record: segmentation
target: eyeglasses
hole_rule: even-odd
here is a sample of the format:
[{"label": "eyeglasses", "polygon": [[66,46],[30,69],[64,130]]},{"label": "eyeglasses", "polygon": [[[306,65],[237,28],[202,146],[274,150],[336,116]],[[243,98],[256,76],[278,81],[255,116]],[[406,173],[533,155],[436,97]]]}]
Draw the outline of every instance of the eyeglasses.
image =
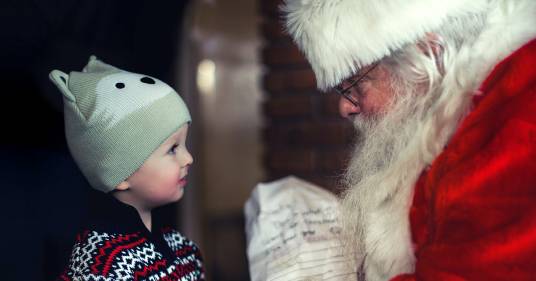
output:
[{"label": "eyeglasses", "polygon": [[[337,93],[341,95],[349,101],[355,106],[358,107],[359,105],[357,101],[352,97],[350,93],[352,88],[359,84],[368,74],[370,72],[378,66],[378,63],[376,63],[371,66],[362,74],[355,78],[352,77],[345,80],[339,85],[333,88]],[[342,88],[344,81],[348,81],[350,85],[345,88]]]}]

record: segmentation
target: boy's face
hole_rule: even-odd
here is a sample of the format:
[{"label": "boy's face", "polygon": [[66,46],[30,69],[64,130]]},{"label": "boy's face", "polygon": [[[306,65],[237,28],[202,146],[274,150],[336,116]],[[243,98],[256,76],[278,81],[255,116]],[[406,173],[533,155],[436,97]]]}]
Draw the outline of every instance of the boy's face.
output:
[{"label": "boy's face", "polygon": [[128,184],[129,201],[137,207],[149,209],[177,201],[182,197],[184,188],[187,182],[186,177],[188,173],[188,168],[192,164],[193,160],[185,145],[188,131],[188,124],[186,124],[168,138],[160,147],[156,149],[138,170],[126,180]]}]

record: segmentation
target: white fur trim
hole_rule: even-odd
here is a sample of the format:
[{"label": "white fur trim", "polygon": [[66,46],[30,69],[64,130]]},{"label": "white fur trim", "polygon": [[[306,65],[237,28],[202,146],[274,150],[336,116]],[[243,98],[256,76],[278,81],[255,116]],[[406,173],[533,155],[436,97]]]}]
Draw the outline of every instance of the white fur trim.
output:
[{"label": "white fur trim", "polygon": [[282,10],[285,14],[287,30],[311,64],[316,76],[318,88],[325,90],[338,84],[342,80],[350,76],[363,66],[370,64],[386,56],[408,43],[414,42],[421,37],[439,27],[450,16],[458,16],[474,12],[479,12],[486,7],[487,0],[311,0],[286,0]]}]

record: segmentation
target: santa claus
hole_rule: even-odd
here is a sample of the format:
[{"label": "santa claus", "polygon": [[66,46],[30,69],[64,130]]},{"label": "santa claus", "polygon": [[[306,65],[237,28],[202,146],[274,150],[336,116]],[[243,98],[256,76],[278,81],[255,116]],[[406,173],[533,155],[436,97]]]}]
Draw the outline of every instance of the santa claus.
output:
[{"label": "santa claus", "polygon": [[349,242],[358,254],[358,259],[366,280],[535,280],[536,273],[536,0],[287,0],[282,7],[288,32],[305,55],[314,70],[319,89],[340,94],[339,108],[341,115],[351,120],[359,132],[359,139],[346,174],[347,189],[343,200],[345,228],[352,238]]}]

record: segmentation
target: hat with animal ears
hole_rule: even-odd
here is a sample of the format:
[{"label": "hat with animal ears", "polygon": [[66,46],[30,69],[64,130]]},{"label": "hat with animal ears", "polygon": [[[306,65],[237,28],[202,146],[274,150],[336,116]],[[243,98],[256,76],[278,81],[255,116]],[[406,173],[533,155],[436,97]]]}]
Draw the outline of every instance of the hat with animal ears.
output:
[{"label": "hat with animal ears", "polygon": [[156,149],[171,135],[185,124],[191,122],[191,117],[187,107],[177,92],[165,83],[155,78],[122,70],[98,60],[95,56],[91,56],[88,63],[81,72],[73,71],[68,74],[58,70],[51,71],[49,77],[63,95],[64,105],[65,134],[70,151],[75,161],[93,188],[105,192],[109,192],[135,172]]}]

